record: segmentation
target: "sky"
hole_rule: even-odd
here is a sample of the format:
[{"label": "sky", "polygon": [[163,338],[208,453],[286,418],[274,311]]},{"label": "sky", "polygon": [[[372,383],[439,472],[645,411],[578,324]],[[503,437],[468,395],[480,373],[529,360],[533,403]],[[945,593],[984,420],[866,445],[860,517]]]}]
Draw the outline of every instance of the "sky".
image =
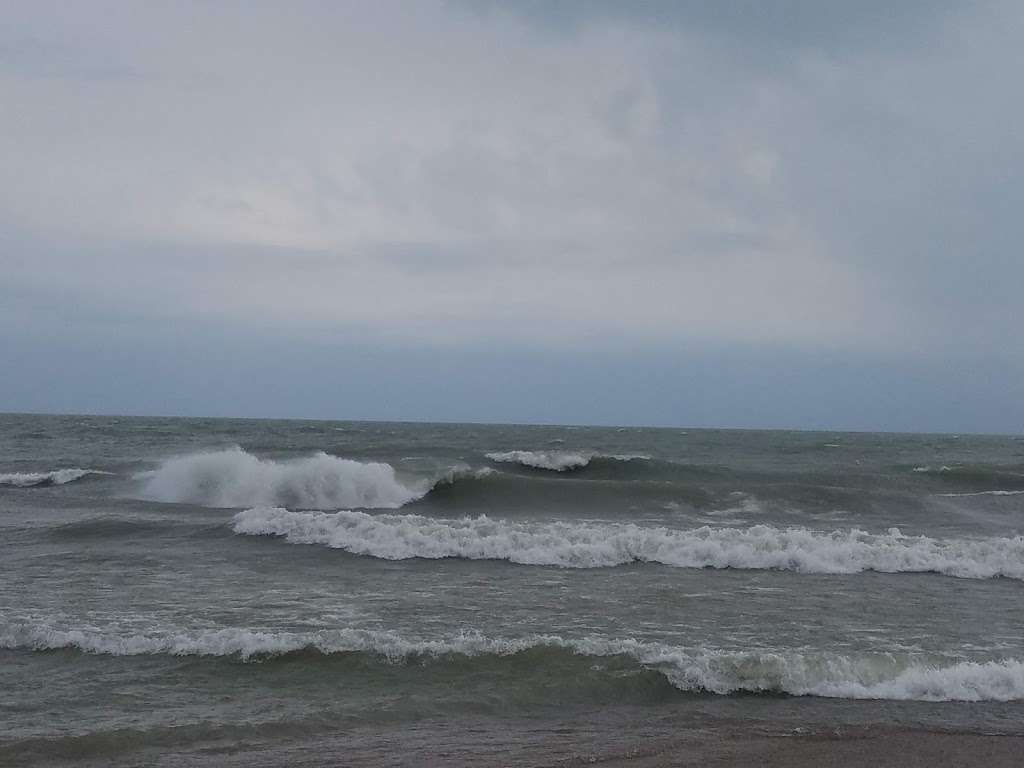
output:
[{"label": "sky", "polygon": [[0,2],[0,411],[1015,433],[1024,432],[1024,131],[1019,79],[1024,69],[1024,4],[1017,2],[730,0],[720,2],[411,0],[403,2]]}]

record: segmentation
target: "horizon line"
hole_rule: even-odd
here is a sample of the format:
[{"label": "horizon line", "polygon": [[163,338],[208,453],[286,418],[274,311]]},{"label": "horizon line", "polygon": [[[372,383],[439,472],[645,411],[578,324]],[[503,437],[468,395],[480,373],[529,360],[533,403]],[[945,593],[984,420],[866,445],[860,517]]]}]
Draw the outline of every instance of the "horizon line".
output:
[{"label": "horizon line", "polygon": [[737,432],[765,432],[832,433],[863,435],[902,435],[958,437],[962,436],[981,437],[1023,437],[1023,432],[985,432],[969,430],[949,431],[910,431],[875,429],[786,427],[741,427],[633,424],[587,423],[520,422],[516,421],[500,422],[465,420],[395,419],[367,418],[332,418],[318,417],[155,414],[112,412],[44,411],[0,411],[0,416],[39,416],[100,418],[208,420],[259,421],[277,421],[422,425],[471,426],[491,426],[552,428],[619,429]]}]

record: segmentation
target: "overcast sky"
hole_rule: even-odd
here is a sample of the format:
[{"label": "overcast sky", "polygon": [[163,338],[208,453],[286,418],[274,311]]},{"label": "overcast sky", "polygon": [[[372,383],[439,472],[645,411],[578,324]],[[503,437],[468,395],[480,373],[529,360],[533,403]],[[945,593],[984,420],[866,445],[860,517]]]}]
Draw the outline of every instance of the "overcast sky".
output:
[{"label": "overcast sky", "polygon": [[27,411],[1003,432],[1024,431],[1024,99],[1024,3],[796,0],[716,2],[525,2],[49,3],[36,0],[0,4],[0,410]]}]

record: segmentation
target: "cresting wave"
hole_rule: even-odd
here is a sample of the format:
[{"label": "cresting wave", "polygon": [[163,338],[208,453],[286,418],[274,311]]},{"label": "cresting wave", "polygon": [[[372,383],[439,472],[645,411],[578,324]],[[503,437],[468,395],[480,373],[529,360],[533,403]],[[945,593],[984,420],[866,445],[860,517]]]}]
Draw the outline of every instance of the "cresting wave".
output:
[{"label": "cresting wave", "polygon": [[515,450],[504,452],[493,452],[485,454],[486,458],[497,463],[510,463],[533,469],[547,470],[557,472],[564,472],[581,469],[588,466],[596,459],[600,459],[623,462],[637,460],[650,460],[649,456],[637,454],[621,455],[615,455],[577,452],[573,451],[538,451]]},{"label": "cresting wave", "polygon": [[[192,454],[168,459],[156,470],[136,475],[142,484],[139,494],[144,500],[194,504],[218,508],[265,506],[289,506],[302,509],[331,510],[351,508],[394,509],[421,499],[436,488],[449,488],[503,479],[518,482],[528,481],[521,475],[500,472],[492,467],[474,468],[464,464],[458,464],[431,478],[400,478],[390,464],[346,459],[320,452],[307,457],[278,461],[260,458],[237,447],[232,449]],[[646,456],[606,456],[598,454],[511,452],[507,454],[487,454],[491,460],[561,472],[584,467],[597,459],[615,465]]]},{"label": "cresting wave", "polygon": [[440,519],[413,515],[379,514],[345,511],[330,514],[294,511],[278,507],[259,507],[236,513],[232,528],[238,534],[284,536],[290,543],[323,545],[356,554],[391,560],[418,558],[458,558],[476,560],[504,560],[519,564],[585,568],[616,566],[637,561],[692,568],[770,569],[825,574],[850,574],[864,571],[899,572],[931,572],[965,578],[1005,577],[1024,580],[1024,537],[976,539],[940,539],[905,536],[896,528],[877,535],[856,529],[823,533],[801,528],[778,528],[762,524],[746,528],[701,528],[684,530],[613,523],[552,522],[515,522],[487,518]]},{"label": "cresting wave", "polygon": [[321,452],[309,457],[285,461],[261,459],[238,448],[195,454],[166,460],[157,470],[143,475],[142,498],[155,501],[186,503],[225,508],[259,505],[290,505],[310,509],[336,509],[346,507],[381,508],[394,509],[423,496],[430,488],[429,482],[418,486],[402,483],[389,463],[361,462],[337,457]]},{"label": "cresting wave", "polygon": [[516,451],[486,453],[486,457],[492,461],[500,463],[511,463],[530,468],[562,472],[579,469],[588,465],[592,456],[576,452],[552,451],[536,451],[514,450]]},{"label": "cresting wave", "polygon": [[75,481],[90,475],[109,475],[113,473],[93,469],[63,468],[45,472],[27,473],[0,473],[0,486],[8,486],[24,488],[31,487],[62,485]]},{"label": "cresting wave", "polygon": [[728,651],[604,637],[566,638],[555,635],[536,635],[515,639],[493,638],[477,634],[410,640],[391,632],[351,629],[293,632],[258,631],[242,629],[164,631],[147,634],[118,634],[87,630],[68,630],[22,622],[0,626],[0,648],[41,650],[74,649],[89,653],[122,656],[159,654],[185,656],[237,657],[243,661],[313,650],[325,655],[352,653],[368,654],[394,664],[428,657],[442,663],[460,664],[460,658],[483,657],[499,663],[501,658],[523,653],[537,653],[536,662],[550,666],[553,676],[565,665],[566,655],[596,659],[624,656],[642,668],[657,670],[678,690],[725,694],[739,692],[780,693],[838,698],[940,701],[1008,701],[1024,699],[1024,662],[1013,659],[966,661],[950,657],[879,653],[852,656],[810,651]]}]

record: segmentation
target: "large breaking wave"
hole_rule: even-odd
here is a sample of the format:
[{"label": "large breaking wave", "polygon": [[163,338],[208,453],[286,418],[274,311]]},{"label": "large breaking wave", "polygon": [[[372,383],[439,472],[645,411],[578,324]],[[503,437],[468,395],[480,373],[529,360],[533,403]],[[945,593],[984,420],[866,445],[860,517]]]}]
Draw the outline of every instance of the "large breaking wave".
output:
[{"label": "large breaking wave", "polygon": [[143,498],[154,501],[188,503],[225,508],[261,505],[288,505],[310,509],[336,509],[346,507],[379,508],[397,508],[424,495],[429,489],[429,483],[421,487],[400,482],[390,464],[349,460],[319,452],[312,456],[284,461],[261,459],[240,449],[241,448],[188,455],[167,460],[156,470],[144,475]]},{"label": "large breaking wave", "polygon": [[[278,506],[317,510],[332,510],[352,508],[394,509],[418,500],[437,489],[451,494],[453,490],[500,495],[492,500],[501,503],[517,497],[516,489],[533,480],[520,474],[500,472],[491,467],[473,468],[465,464],[457,464],[431,477],[400,477],[389,463],[365,462],[342,458],[321,452],[306,457],[283,460],[261,458],[237,448],[191,454],[165,460],[156,470],[137,475],[142,482],[140,496],[145,500],[194,504],[218,508]],[[609,456],[560,452],[539,453],[519,451],[505,454],[487,454],[492,461],[560,472],[582,468],[600,461],[602,468],[645,457],[636,456]],[[687,489],[677,491],[684,496]]]},{"label": "large breaking wave", "polygon": [[762,524],[745,528],[700,528],[683,530],[615,523],[566,522],[519,522],[486,518],[440,519],[415,515],[379,514],[345,511],[330,514],[290,510],[278,507],[257,507],[236,513],[232,527],[237,534],[283,536],[291,543],[323,545],[356,554],[391,560],[418,558],[457,558],[477,560],[503,560],[521,564],[584,568],[610,567],[637,561],[692,568],[770,569],[825,574],[849,574],[865,571],[898,572],[931,572],[965,578],[1005,577],[1024,580],[1024,537],[973,539],[943,539],[903,535],[897,528],[878,535],[855,529],[822,533],[803,528],[779,528]]},{"label": "large breaking wave", "polygon": [[475,633],[436,638],[407,639],[393,632],[352,629],[293,632],[240,629],[162,631],[140,634],[123,634],[93,630],[60,629],[42,624],[17,622],[0,626],[0,648],[41,650],[74,649],[87,653],[126,656],[158,654],[185,656],[237,657],[243,661],[312,651],[324,654],[367,654],[392,663],[431,659],[441,663],[458,664],[469,658],[483,658],[499,664],[502,658],[529,652],[556,677],[570,659],[619,657],[661,673],[676,689],[721,694],[744,692],[821,696],[835,698],[943,701],[1008,701],[1024,699],[1024,662],[1014,659],[968,661],[957,657],[900,653],[875,653],[851,655],[813,651],[729,651],[596,636],[575,639],[552,635],[533,635],[521,638],[495,638]]},{"label": "large breaking wave", "polygon": [[61,485],[76,481],[90,475],[107,475],[112,473],[93,469],[64,468],[43,472],[13,473],[0,473],[0,486],[9,486],[22,488]]}]

